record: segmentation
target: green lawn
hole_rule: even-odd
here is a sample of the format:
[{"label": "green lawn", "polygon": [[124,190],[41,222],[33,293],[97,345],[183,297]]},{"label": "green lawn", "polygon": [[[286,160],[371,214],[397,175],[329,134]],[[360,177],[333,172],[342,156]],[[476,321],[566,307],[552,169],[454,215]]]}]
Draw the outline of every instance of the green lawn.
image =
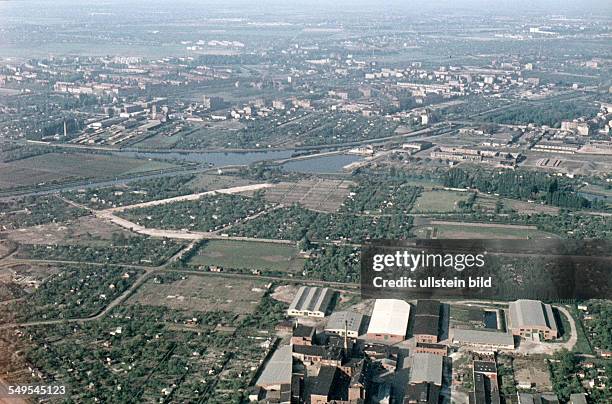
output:
[{"label": "green lawn", "polygon": [[542,238],[557,238],[557,236],[535,229],[515,228],[508,226],[491,227],[471,226],[467,223],[458,222],[456,225],[442,224],[444,225],[435,225],[437,238],[500,238],[525,239],[529,238],[533,239]]},{"label": "green lawn", "polygon": [[466,201],[470,194],[466,192],[461,192],[441,190],[430,190],[422,193],[417,199],[412,210],[413,213],[423,213],[446,212],[454,212],[458,210],[457,205],[459,201]]},{"label": "green lawn", "polygon": [[277,271],[298,272],[302,270],[304,264],[304,260],[297,257],[297,248],[290,245],[256,242],[235,241],[227,240],[211,240],[206,243],[189,262],[192,265],[215,265],[227,268],[243,269],[242,268],[272,271]]}]

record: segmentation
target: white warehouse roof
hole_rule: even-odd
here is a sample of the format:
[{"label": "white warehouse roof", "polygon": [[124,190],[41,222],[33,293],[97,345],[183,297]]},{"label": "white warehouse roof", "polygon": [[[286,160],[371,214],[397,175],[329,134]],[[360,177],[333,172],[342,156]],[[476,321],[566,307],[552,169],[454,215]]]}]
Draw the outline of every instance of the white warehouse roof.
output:
[{"label": "white warehouse roof", "polygon": [[384,334],[405,336],[406,335],[410,312],[410,304],[403,300],[389,299],[376,299],[370,323],[367,332],[369,334]]}]

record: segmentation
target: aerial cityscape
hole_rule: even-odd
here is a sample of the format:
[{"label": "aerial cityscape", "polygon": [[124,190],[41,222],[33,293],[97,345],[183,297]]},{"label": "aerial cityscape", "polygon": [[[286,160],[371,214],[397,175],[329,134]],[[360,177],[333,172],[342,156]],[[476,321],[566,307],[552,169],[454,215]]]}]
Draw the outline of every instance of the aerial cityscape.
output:
[{"label": "aerial cityscape", "polygon": [[[612,81],[612,2],[595,0],[488,1],[484,0],[284,1],[5,0],[0,2],[0,404],[55,403],[522,404],[612,404]],[[467,285],[424,268],[438,257],[440,265],[473,277]],[[406,253],[379,257],[379,267],[369,267],[369,248],[382,245],[405,249]],[[384,278],[387,267],[395,267],[414,265],[401,280]],[[414,283],[425,295],[410,290],[408,278],[414,270],[426,280]],[[447,249],[448,255],[426,254],[430,246]],[[494,296],[477,293],[490,286]],[[473,240],[466,246],[446,241]]]}]

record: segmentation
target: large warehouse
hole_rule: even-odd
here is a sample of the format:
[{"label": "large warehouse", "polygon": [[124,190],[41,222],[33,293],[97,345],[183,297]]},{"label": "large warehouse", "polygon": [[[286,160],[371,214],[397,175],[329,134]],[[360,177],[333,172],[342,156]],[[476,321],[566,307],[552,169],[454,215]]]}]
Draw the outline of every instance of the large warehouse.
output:
[{"label": "large warehouse", "polygon": [[551,305],[543,303],[537,300],[518,300],[509,304],[509,327],[514,335],[520,335],[521,337],[528,338],[539,334],[543,339],[548,340],[558,338],[558,329]]},{"label": "large warehouse", "polygon": [[289,316],[324,317],[328,312],[333,299],[334,291],[327,288],[311,287],[301,286],[287,311]]},{"label": "large warehouse", "polygon": [[367,332],[367,338],[392,342],[400,342],[404,340],[406,335],[410,312],[410,304],[402,300],[390,299],[377,299],[375,302],[369,326]]}]

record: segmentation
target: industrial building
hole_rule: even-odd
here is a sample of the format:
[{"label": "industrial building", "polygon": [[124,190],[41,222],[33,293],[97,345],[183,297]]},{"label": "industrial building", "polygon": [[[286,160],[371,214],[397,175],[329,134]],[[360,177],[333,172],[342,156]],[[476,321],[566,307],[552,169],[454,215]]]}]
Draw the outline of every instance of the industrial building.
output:
[{"label": "industrial building", "polygon": [[325,332],[342,336],[346,335],[351,338],[356,338],[359,336],[363,321],[363,315],[360,313],[349,311],[342,311],[338,312],[334,312],[330,317],[325,328]]},{"label": "industrial building", "polygon": [[292,336],[290,341],[290,345],[313,345],[315,337],[316,330],[312,327],[307,326],[299,324],[292,330]]},{"label": "industrial building", "polygon": [[494,360],[475,360],[473,363],[473,371],[474,389],[469,400],[471,404],[500,404],[500,396],[498,384],[497,366]]},{"label": "industrial building", "polygon": [[530,338],[536,335],[546,340],[554,339],[558,337],[558,329],[551,305],[543,303],[537,300],[518,300],[509,304],[509,327],[514,335],[518,335],[524,338]]},{"label": "industrial building", "polygon": [[471,346],[478,350],[485,351],[510,350],[514,350],[514,338],[512,334],[499,332],[468,329],[453,329],[452,342],[456,344]]},{"label": "industrial building", "polygon": [[404,403],[411,404],[438,404],[441,390],[444,358],[443,356],[430,353],[416,352],[411,359],[411,366],[409,383],[407,387]]},{"label": "industrial building", "polygon": [[287,345],[278,348],[273,354],[264,368],[256,383],[257,386],[270,391],[280,391],[283,386],[291,385],[293,358],[291,346]]},{"label": "industrial building", "polygon": [[426,353],[415,353],[412,357],[411,361],[410,384],[428,383],[432,383],[438,386],[442,386],[443,357],[438,355]]},{"label": "industrial building", "polygon": [[417,303],[414,316],[414,321],[413,334],[417,342],[426,343],[438,343],[438,338],[441,306],[439,301],[435,300],[418,300]]},{"label": "industrial building", "polygon": [[301,286],[287,311],[289,316],[324,317],[328,312],[334,296],[334,291],[330,289],[326,288]]},{"label": "industrial building", "polygon": [[377,299],[375,302],[369,326],[367,330],[367,338],[392,342],[400,342],[405,339],[410,313],[410,304],[402,300],[390,299]]}]

